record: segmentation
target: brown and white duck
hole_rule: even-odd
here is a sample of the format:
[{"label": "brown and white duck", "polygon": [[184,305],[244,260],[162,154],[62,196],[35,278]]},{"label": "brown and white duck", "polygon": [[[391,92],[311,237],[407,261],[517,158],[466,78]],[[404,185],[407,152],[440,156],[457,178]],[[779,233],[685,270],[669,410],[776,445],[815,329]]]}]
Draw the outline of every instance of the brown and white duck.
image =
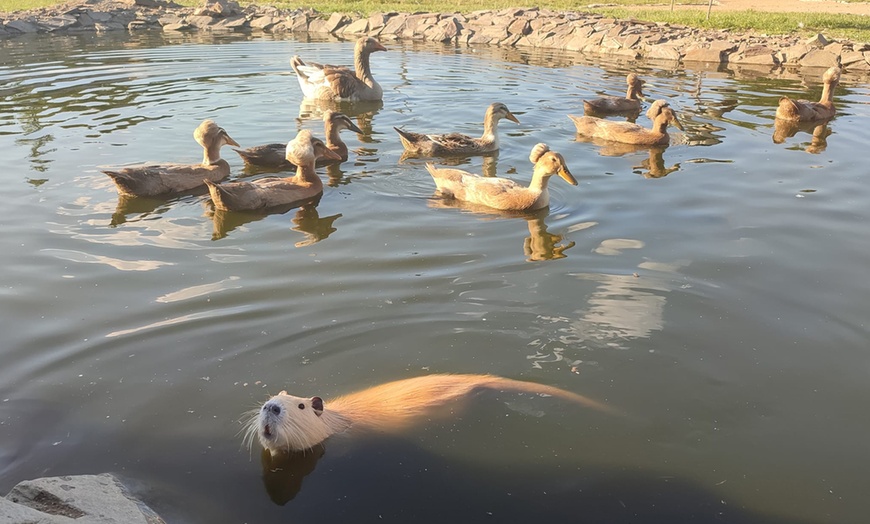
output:
[{"label": "brown and white duck", "polygon": [[296,176],[283,178],[274,177],[264,178],[258,180],[217,184],[206,181],[215,208],[229,211],[262,210],[292,204],[298,202],[302,203],[318,196],[322,193],[323,183],[315,171],[315,164],[318,158],[329,158],[337,161],[340,157],[329,149],[321,140],[312,136],[310,130],[302,130],[286,147],[286,158],[297,166]]},{"label": "brown and white duck", "polygon": [[499,150],[499,142],[497,130],[498,123],[503,117],[519,124],[518,120],[505,104],[497,102],[490,105],[485,114],[483,135],[479,138],[474,138],[460,133],[438,134],[422,134],[395,128],[406,151],[413,154],[429,156],[450,155],[475,155],[491,153]]},{"label": "brown and white duck", "polygon": [[155,196],[190,190],[202,186],[205,180],[216,182],[224,179],[230,174],[230,165],[220,157],[220,150],[223,145],[240,146],[224,130],[211,120],[204,120],[193,133],[195,140],[205,149],[202,164],[179,164],[175,163],[147,164],[106,169],[101,171],[113,179],[120,194],[134,196]]},{"label": "brown and white duck", "polygon": [[635,73],[629,73],[626,79],[628,86],[625,98],[612,96],[603,97],[583,102],[584,109],[585,113],[597,114],[620,113],[639,112],[641,108],[641,100],[644,96],[643,91],[643,85],[646,83]]},{"label": "brown and white duck", "polygon": [[841,69],[835,66],[827,69],[822,78],[823,84],[822,93],[818,102],[803,100],[793,100],[786,96],[780,98],[776,114],[777,119],[805,122],[809,121],[829,119],[833,117],[836,111],[833,101],[833,92],[840,82]]},{"label": "brown and white duck", "polygon": [[316,99],[327,99],[357,101],[364,101],[383,100],[383,89],[373,78],[370,65],[370,54],[377,51],[386,51],[387,49],[372,37],[362,37],[355,43],[354,58],[354,71],[344,67],[303,61],[297,54],[291,58],[291,65],[297,75],[300,87],[305,98]]},{"label": "brown and white duck", "polygon": [[[330,110],[324,112],[323,117],[327,147],[340,156],[340,160],[323,157],[316,162],[317,166],[346,161],[348,158],[348,147],[340,137],[340,131],[347,129],[359,134],[363,133],[345,114]],[[286,158],[286,143],[272,143],[244,149],[234,149],[247,164],[272,168],[292,168],[296,166]]]},{"label": "brown and white duck", "polygon": [[531,182],[527,188],[509,179],[493,177],[484,177],[457,169],[437,168],[430,162],[425,166],[434,180],[437,188],[442,196],[505,211],[529,211],[543,208],[549,205],[548,181],[551,176],[557,174],[573,186],[579,184],[570,172],[563,156],[557,152],[551,151],[546,144],[539,143],[532,149],[529,159],[535,165]]},{"label": "brown and white duck", "polygon": [[611,121],[589,116],[580,116],[568,115],[575,125],[577,133],[582,136],[596,138],[629,144],[644,145],[666,145],[671,141],[666,129],[670,123],[682,131],[683,128],[676,115],[665,100],[657,100],[648,111],[647,115],[654,121],[651,129],[647,129],[637,124],[626,122]]}]

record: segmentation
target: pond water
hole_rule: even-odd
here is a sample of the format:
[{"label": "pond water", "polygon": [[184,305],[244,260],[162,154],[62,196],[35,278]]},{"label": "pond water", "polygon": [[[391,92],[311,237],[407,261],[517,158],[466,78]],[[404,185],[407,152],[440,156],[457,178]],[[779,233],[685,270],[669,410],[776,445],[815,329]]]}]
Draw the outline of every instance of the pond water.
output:
[{"label": "pond water", "polygon": [[[814,137],[811,126],[775,144],[773,116],[779,95],[818,97],[820,70],[771,79],[765,71],[721,71],[599,61],[568,53],[391,42],[371,61],[385,92],[383,105],[342,106],[367,134],[342,134],[352,151],[348,163],[320,172],[330,180],[317,207],[271,215],[213,214],[202,191],[164,199],[121,199],[99,167],[148,160],[198,162],[202,153],[190,134],[205,117],[215,119],[242,147],[290,139],[303,127],[322,135],[321,106],[305,104],[288,62],[292,54],[327,63],[351,63],[353,42],[230,36],[124,34],[12,39],[0,42],[0,159],[6,204],[0,222],[2,238],[0,385],[0,490],[32,477],[109,472],[137,481],[141,495],[170,521],[185,522],[490,521],[857,523],[866,521],[870,378],[867,319],[870,290],[870,172],[864,162],[870,90],[863,80],[846,74],[836,94],[840,114]],[[552,385],[610,403],[628,414],[624,418],[524,396],[482,395],[448,418],[380,438],[331,438],[324,453],[264,474],[258,450],[241,446],[240,415],[279,390],[328,398],[383,382],[434,372],[490,373]],[[535,215],[507,216],[475,212],[438,200],[423,160],[404,158],[393,125],[419,131],[480,133],[484,109],[493,101],[504,101],[522,123],[501,122],[502,149],[498,157],[462,159],[463,168],[528,181],[530,148],[541,141],[564,155],[580,186],[553,179],[551,208]],[[647,95],[671,100],[685,126],[665,151],[633,150],[577,140],[568,114],[582,114],[582,100],[600,93],[620,94],[630,69],[648,80]],[[225,147],[233,178],[259,177]]]}]

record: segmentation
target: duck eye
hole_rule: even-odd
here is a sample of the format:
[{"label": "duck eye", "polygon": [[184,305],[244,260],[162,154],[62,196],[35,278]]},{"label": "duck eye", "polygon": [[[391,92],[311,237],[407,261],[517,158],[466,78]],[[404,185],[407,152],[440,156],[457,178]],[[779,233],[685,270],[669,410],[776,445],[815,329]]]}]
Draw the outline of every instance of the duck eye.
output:
[{"label": "duck eye", "polygon": [[302,403],[301,402],[298,406],[298,407],[300,410],[305,408],[305,405]]}]

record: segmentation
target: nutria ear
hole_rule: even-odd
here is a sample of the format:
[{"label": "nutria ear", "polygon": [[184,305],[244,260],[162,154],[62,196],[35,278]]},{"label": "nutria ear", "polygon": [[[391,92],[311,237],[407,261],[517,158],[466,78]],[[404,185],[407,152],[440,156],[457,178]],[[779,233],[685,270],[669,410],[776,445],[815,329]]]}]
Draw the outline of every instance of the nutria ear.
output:
[{"label": "nutria ear", "polygon": [[322,414],[324,408],[323,405],[323,401],[320,397],[314,396],[316,397],[312,397],[311,402],[312,407],[314,410],[316,415],[319,416]]},{"label": "nutria ear", "polygon": [[285,391],[287,390],[283,390],[279,392],[278,395],[285,395],[285,396],[289,394]]}]

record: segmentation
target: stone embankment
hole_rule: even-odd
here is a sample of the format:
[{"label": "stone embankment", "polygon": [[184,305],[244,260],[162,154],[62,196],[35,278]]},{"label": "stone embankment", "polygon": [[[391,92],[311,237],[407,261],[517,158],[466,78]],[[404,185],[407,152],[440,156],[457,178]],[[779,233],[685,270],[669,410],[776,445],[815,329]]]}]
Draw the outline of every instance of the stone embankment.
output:
[{"label": "stone embankment", "polygon": [[722,63],[773,68],[792,66],[826,68],[840,63],[847,71],[870,73],[870,44],[846,41],[833,41],[821,35],[808,39],[788,35],[774,36],[702,29],[636,20],[617,20],[590,13],[549,11],[535,8],[518,8],[461,13],[377,13],[367,17],[342,13],[323,14],[309,9],[281,9],[265,5],[242,6],[230,0],[208,0],[199,8],[185,7],[162,0],[87,0],[76,3],[0,16],[0,39],[25,33],[161,29],[165,31],[231,31],[328,34],[347,38],[368,35],[384,40],[407,39],[466,44],[548,48],[631,59],[655,59],[676,62]]}]

